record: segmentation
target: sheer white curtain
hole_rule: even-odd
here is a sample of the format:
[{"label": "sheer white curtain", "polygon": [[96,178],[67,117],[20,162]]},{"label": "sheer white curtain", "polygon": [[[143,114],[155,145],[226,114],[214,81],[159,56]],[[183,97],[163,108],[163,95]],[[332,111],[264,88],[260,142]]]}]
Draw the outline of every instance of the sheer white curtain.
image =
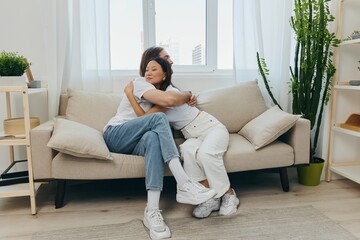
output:
[{"label": "sheer white curtain", "polygon": [[254,79],[258,79],[262,91],[268,105],[273,104],[266,91],[261,77],[258,73],[258,68],[256,58],[256,52],[259,52],[260,57],[264,57],[270,73],[268,78],[272,87],[272,91],[275,97],[284,109],[289,111],[289,82],[290,78],[289,71],[291,51],[292,33],[290,25],[290,19],[292,12],[292,1],[286,0],[234,0],[234,72],[237,82],[248,81]]},{"label": "sheer white curtain", "polygon": [[95,1],[97,0],[63,0],[61,1],[56,1],[56,40],[57,72],[56,81],[57,85],[52,92],[56,93],[49,97],[50,116],[56,116],[58,107],[58,97],[60,93],[66,92],[67,88],[73,88],[83,90],[103,92],[113,92],[113,84],[111,76],[110,55],[110,47],[109,0]]},{"label": "sheer white curtain", "polygon": [[110,63],[110,42],[109,5],[109,0],[95,1],[97,0],[70,0],[66,1],[58,1],[58,37],[59,41],[57,45],[60,68],[59,77],[61,81],[61,87],[62,91],[66,90],[68,87],[93,91],[106,92],[112,91],[112,87]]}]

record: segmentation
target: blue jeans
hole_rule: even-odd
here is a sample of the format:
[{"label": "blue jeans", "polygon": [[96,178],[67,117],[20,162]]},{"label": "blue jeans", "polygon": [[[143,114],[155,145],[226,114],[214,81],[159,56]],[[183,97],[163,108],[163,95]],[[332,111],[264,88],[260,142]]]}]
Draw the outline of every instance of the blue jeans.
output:
[{"label": "blue jeans", "polygon": [[168,120],[164,113],[155,113],[133,119],[123,124],[114,126],[109,126],[104,133],[104,138],[108,147],[111,152],[144,156],[145,160],[145,169],[146,173],[145,180],[147,190],[162,190],[163,185],[164,167],[164,162],[166,163],[175,157],[179,157],[179,153],[174,141]]}]

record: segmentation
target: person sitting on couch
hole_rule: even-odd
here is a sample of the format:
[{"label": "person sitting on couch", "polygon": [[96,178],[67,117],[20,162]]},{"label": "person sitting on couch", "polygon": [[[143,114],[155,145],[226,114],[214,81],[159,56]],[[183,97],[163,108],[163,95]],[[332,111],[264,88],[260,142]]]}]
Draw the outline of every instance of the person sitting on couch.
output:
[{"label": "person sitting on couch", "polygon": [[[184,136],[187,140],[180,146],[181,155],[184,160],[184,169],[190,176],[205,186],[215,189],[217,195],[196,207],[193,212],[193,215],[198,218],[204,218],[209,216],[211,212],[219,210],[219,215],[230,215],[236,212],[239,201],[233,188],[230,187],[230,182],[223,161],[223,156],[227,149],[229,140],[229,134],[225,126],[210,114],[200,110],[185,103],[179,106],[169,108],[156,105],[148,111],[144,111],[138,103],[133,93],[133,85],[132,82],[124,89],[126,94],[137,115],[140,116],[160,111],[165,111],[171,126],[176,130],[181,130]],[[168,92],[176,92],[181,92],[171,84],[171,78],[165,77],[168,71],[172,73],[170,63],[162,57],[156,57],[148,62],[145,73],[145,80],[153,85],[157,89]],[[146,57],[141,59],[146,63]],[[152,55],[145,51],[147,55]]]},{"label": "person sitting on couch", "polygon": [[[183,203],[196,205],[206,201],[213,197],[216,193],[213,189],[207,188],[190,178],[185,172],[180,162],[179,153],[173,138],[169,123],[164,113],[158,113],[138,118],[134,112],[126,96],[124,96],[121,101],[116,114],[107,124],[104,128],[104,139],[108,147],[111,152],[144,156],[145,160],[146,175],[145,179],[148,198],[147,205],[145,209],[143,223],[150,231],[150,238],[155,239],[169,238],[171,234],[169,227],[164,222],[159,205],[160,194],[163,186],[164,162],[168,164],[170,170],[174,176],[177,183],[177,191],[176,198],[178,202]],[[140,106],[147,110],[153,105],[149,101],[170,106],[182,104],[190,99],[191,94],[169,94],[167,98],[159,98],[157,92],[161,92],[145,81],[134,81],[134,94],[139,100]]]}]

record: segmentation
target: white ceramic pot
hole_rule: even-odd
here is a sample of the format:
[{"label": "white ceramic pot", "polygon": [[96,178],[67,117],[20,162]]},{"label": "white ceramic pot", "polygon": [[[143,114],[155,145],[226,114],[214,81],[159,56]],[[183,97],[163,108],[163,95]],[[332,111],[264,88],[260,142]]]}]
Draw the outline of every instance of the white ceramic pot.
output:
[{"label": "white ceramic pot", "polygon": [[20,86],[25,84],[26,86],[26,80],[25,75],[21,76],[4,76],[0,77],[0,86]]}]

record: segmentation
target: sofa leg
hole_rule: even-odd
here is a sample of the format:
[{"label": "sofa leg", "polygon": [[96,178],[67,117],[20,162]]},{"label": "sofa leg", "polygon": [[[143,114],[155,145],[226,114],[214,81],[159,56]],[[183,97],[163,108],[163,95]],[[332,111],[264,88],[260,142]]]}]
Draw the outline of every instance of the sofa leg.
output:
[{"label": "sofa leg", "polygon": [[55,201],[55,207],[56,209],[61,208],[64,206],[64,201],[66,185],[66,180],[57,180],[57,187]]},{"label": "sofa leg", "polygon": [[287,172],[287,168],[285,167],[283,168],[279,168],[280,177],[282,188],[284,192],[288,192],[289,190],[289,181]]}]

